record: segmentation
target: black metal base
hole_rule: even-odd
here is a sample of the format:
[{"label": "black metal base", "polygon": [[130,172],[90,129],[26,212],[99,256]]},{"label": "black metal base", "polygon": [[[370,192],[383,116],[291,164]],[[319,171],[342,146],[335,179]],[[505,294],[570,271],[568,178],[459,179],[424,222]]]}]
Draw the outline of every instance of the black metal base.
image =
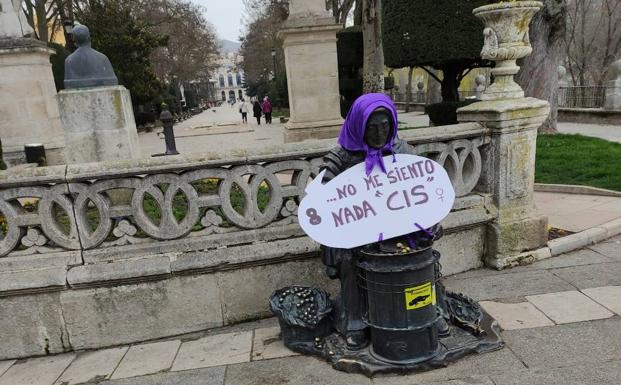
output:
[{"label": "black metal base", "polygon": [[[431,358],[421,362],[390,363],[382,360],[372,353],[372,344],[360,350],[349,350],[344,339],[339,333],[334,333],[323,339],[317,340],[313,343],[298,343],[287,347],[299,353],[324,357],[335,369],[350,373],[359,373],[371,377],[378,374],[404,374],[430,370],[445,367],[469,354],[490,352],[501,349],[504,345],[497,322],[480,308],[480,314],[475,325],[468,325],[451,316],[450,335],[439,339],[440,343],[436,354]],[[468,306],[472,306],[473,302],[463,296],[450,294],[452,298]]]},{"label": "black metal base", "polygon": [[151,155],[153,157],[158,157],[167,156],[178,155],[181,153],[174,151],[176,152],[171,152],[155,154]]}]

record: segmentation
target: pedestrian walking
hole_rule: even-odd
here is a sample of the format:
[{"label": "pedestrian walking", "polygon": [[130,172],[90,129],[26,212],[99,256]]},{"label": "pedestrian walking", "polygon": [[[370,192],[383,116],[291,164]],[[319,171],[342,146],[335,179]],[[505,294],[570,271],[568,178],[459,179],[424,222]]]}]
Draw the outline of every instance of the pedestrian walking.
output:
[{"label": "pedestrian walking", "polygon": [[248,123],[247,118],[248,112],[250,108],[250,107],[243,97],[240,101],[239,106],[239,112],[241,113],[242,117],[242,122],[246,124]]},{"label": "pedestrian walking", "polygon": [[261,106],[263,112],[265,116],[266,121],[267,125],[272,123],[272,112],[273,108],[268,96],[265,96],[265,97]]},{"label": "pedestrian walking", "polygon": [[261,105],[258,100],[255,100],[253,104],[253,115],[257,120],[258,125],[260,125],[262,113],[262,109]]}]

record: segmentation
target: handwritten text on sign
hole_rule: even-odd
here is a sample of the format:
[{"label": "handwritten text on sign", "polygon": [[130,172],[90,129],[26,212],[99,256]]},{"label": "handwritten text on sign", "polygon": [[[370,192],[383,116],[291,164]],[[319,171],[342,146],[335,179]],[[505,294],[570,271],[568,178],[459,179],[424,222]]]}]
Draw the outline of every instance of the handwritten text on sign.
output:
[{"label": "handwritten text on sign", "polygon": [[429,228],[438,223],[449,214],[455,199],[455,193],[447,173],[439,164],[429,159],[413,155],[397,154],[394,164],[392,156],[383,157],[388,173],[383,173],[377,166],[369,176],[366,175],[364,161],[340,174],[324,186],[321,182],[325,172],[320,173],[307,187],[305,197],[299,207],[298,216],[301,227],[314,240],[324,245],[337,248],[351,248],[419,231],[420,227]]}]

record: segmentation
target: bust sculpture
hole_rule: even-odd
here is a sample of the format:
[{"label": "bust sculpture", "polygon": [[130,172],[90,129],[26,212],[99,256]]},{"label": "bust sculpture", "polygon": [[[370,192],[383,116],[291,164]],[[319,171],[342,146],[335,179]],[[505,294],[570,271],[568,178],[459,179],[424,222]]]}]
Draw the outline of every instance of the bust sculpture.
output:
[{"label": "bust sculpture", "polygon": [[75,42],[78,47],[75,52],[68,56],[65,62],[65,78],[64,82],[65,88],[70,89],[93,87],[110,86],[118,85],[118,81],[111,64],[108,58],[103,54],[91,48],[91,39],[89,29],[83,25],[76,25],[73,29],[73,37]]},{"label": "bust sculpture", "polygon": [[19,38],[30,35],[34,32],[28,23],[22,10],[21,1],[23,0],[0,0],[0,38]]}]

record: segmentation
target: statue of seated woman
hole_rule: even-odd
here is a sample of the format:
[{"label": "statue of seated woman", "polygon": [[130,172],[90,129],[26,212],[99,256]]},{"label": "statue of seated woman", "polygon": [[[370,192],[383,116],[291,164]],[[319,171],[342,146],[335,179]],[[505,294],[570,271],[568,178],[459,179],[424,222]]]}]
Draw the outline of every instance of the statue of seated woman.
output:
[{"label": "statue of seated woman", "polygon": [[[386,172],[383,156],[393,154],[415,154],[413,148],[407,143],[398,138],[397,130],[398,126],[397,112],[392,100],[383,94],[373,93],[361,96],[352,105],[339,136],[338,141],[339,146],[331,150],[324,158],[324,167],[326,171],[323,182],[326,183],[349,168],[365,161],[367,175],[376,167]],[[357,253],[359,249],[341,249],[322,246],[322,258],[328,276],[333,279],[340,278],[341,290],[335,302],[335,326],[338,332],[345,337],[348,348],[355,350],[365,347],[368,343],[368,327],[362,319],[366,308],[364,297],[358,281]],[[448,333],[448,325],[443,316],[438,327],[439,333]],[[395,240],[380,241],[380,247],[387,249],[394,249]],[[442,310],[442,299],[443,289],[438,281],[439,289],[438,301]],[[442,231],[437,232],[430,241],[438,239]],[[439,265],[436,270],[439,276]],[[418,233],[411,236],[419,237]]]}]

